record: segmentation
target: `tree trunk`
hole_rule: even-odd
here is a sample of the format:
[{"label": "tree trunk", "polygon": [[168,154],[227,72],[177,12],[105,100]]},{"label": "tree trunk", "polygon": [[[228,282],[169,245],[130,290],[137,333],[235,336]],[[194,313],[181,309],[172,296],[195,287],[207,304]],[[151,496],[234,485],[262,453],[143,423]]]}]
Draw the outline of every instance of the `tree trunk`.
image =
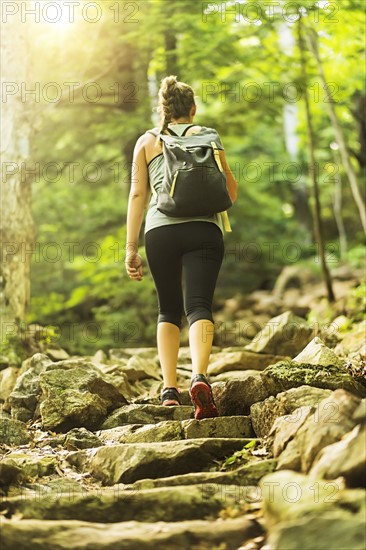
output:
[{"label": "tree trunk", "polygon": [[[140,99],[147,97],[149,93],[148,86],[148,70],[151,57],[151,51],[140,51],[138,47],[132,44],[126,42],[123,46],[125,53],[117,65],[118,71],[118,77],[121,82],[126,82],[135,87],[133,97],[133,101],[127,101],[122,100],[118,106],[121,112],[121,116],[125,116],[130,120],[131,128],[136,128],[136,131],[130,132],[126,135],[121,136],[121,146],[126,162],[127,173],[125,177],[125,191],[127,198],[130,190],[130,184],[132,172],[132,161],[134,148],[138,137],[148,129],[151,125],[152,112],[148,102]],[[128,92],[132,91],[129,87]],[[138,58],[138,63],[135,62]]]},{"label": "tree trunk", "polygon": [[[20,92],[13,95],[3,96],[1,106],[1,146],[2,168],[1,194],[2,214],[0,224],[0,234],[2,246],[0,284],[1,341],[6,344],[9,336],[18,336],[20,325],[24,325],[30,300],[30,268],[32,255],[31,251],[34,246],[35,233],[31,207],[31,178],[23,169],[35,167],[29,161],[30,144],[32,133],[32,126],[30,118],[32,113],[31,94],[21,99]],[[28,82],[29,44],[27,37],[27,24],[12,16],[7,22],[2,24],[2,75],[3,83],[13,83],[20,87]]]},{"label": "tree trunk", "polygon": [[177,8],[177,4],[174,2],[163,2],[163,12],[162,16],[166,18],[167,25],[164,31],[164,39],[166,62],[166,75],[177,75],[179,80],[180,80],[177,51],[177,44],[176,31],[173,20],[175,12]]},{"label": "tree trunk", "polygon": [[174,35],[171,30],[167,29],[164,34],[165,41],[166,61],[166,75],[178,75],[178,79],[180,78],[178,74],[177,58],[176,49],[177,45],[175,33]]},{"label": "tree trunk", "polygon": [[354,151],[353,153],[359,164],[361,170],[366,170],[366,96],[358,89],[353,96],[354,105],[354,109],[351,109],[358,131],[358,138],[360,145],[359,151]]},{"label": "tree trunk", "polygon": [[[336,223],[339,234],[340,254],[341,259],[345,258],[347,250],[347,238],[343,220],[342,215],[342,180],[341,176],[338,171],[335,175],[334,191],[333,196],[333,206]],[[337,163],[338,159],[334,150],[333,155],[334,163]]]},{"label": "tree trunk", "polygon": [[317,35],[315,29],[307,29],[306,35],[309,47],[316,61],[320,78],[323,84],[326,100],[326,104],[335,135],[335,138],[338,144],[343,165],[348,179],[350,183],[351,189],[359,214],[364,232],[366,233],[366,210],[358,185],[356,175],[351,162],[350,155],[348,151],[343,133],[338,121],[333,102],[334,101],[329,92],[328,84],[325,78],[324,70],[322,64],[319,53]]},{"label": "tree trunk", "polygon": [[[312,240],[312,217],[309,205],[308,191],[304,180],[302,177],[301,180],[292,185],[293,201],[294,211],[296,220],[303,230],[304,244],[309,245]],[[298,162],[298,145],[299,137],[297,131],[298,119],[298,106],[293,103],[285,103],[283,111],[283,123],[284,129],[286,150],[292,162]],[[281,51],[288,55],[292,55],[296,44],[291,25],[284,21],[278,29],[279,40],[278,40]]]},{"label": "tree trunk", "polygon": [[305,49],[302,31],[302,21],[299,17],[298,28],[298,41],[300,53],[301,66],[304,83],[303,87],[305,106],[307,127],[308,143],[309,169],[309,174],[313,185],[314,205],[314,229],[315,237],[319,247],[319,254],[323,276],[327,291],[328,301],[333,303],[335,300],[330,273],[327,266],[325,256],[325,248],[321,215],[320,196],[320,192],[316,168],[315,155],[315,143],[307,84],[307,75],[306,66]]}]

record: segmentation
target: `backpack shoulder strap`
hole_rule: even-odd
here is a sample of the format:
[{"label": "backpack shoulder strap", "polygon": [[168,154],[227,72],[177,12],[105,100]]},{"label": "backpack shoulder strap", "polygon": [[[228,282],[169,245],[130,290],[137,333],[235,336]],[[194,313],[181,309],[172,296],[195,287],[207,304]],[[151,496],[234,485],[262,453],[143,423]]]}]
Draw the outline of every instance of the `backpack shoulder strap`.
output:
[{"label": "backpack shoulder strap", "polygon": [[[149,133],[155,136],[155,137],[162,136],[165,134],[161,134],[159,128],[154,128],[150,130],[148,130],[144,133]],[[177,137],[181,137],[169,128],[167,128],[167,130],[168,134]],[[167,135],[166,133],[165,135]]]},{"label": "backpack shoulder strap", "polygon": [[184,130],[181,135],[178,134],[171,129],[169,128],[167,128],[167,130],[170,134],[175,136],[177,137],[181,137],[185,136],[188,130],[192,127],[196,126],[196,124],[189,124]]},{"label": "backpack shoulder strap", "polygon": [[[153,135],[154,137],[158,137],[160,132],[159,133],[159,128],[156,128],[155,126],[155,128],[148,130],[144,133],[149,133]],[[151,183],[151,182],[149,177],[150,190],[155,199],[157,198],[157,193],[152,184]],[[144,206],[147,207],[147,204]]]},{"label": "backpack shoulder strap", "polygon": [[182,136],[185,136],[187,131],[192,127],[197,125],[193,124],[191,124],[183,131]]},{"label": "backpack shoulder strap", "polygon": [[169,134],[176,137],[179,137],[179,135],[171,129],[167,127],[167,129],[166,129]]},{"label": "backpack shoulder strap", "polygon": [[159,130],[158,128],[154,128],[149,130],[148,130],[144,133],[149,133],[155,136],[156,138],[159,134]]}]

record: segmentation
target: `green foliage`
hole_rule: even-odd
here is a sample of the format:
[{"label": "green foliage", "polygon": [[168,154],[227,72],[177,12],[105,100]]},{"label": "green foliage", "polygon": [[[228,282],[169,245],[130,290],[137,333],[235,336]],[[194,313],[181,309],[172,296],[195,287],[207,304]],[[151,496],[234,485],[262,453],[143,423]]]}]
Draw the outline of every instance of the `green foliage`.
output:
[{"label": "green foliage", "polygon": [[4,337],[0,343],[0,353],[6,357],[10,365],[20,367],[23,361],[32,355],[37,352],[44,352],[47,348],[52,346],[57,341],[59,336],[57,327],[51,325],[42,327],[40,331],[37,327],[29,327],[27,323],[19,322],[14,325],[12,332]]},{"label": "green foliage", "polygon": [[22,362],[28,355],[27,351],[23,345],[22,340],[18,334],[14,334],[8,335],[0,342],[0,355],[6,358],[8,363],[13,366],[20,367]]},{"label": "green foliage", "polygon": [[358,322],[366,319],[366,282],[362,282],[362,283],[353,289],[347,301],[346,310],[347,308],[349,318],[354,322]]},{"label": "green foliage", "polygon": [[[292,83],[298,91],[304,84],[296,38],[297,23],[287,24],[283,16],[270,17],[263,7],[259,22],[244,17],[236,18],[230,10],[224,19],[218,9],[205,14],[202,3],[195,0],[150,0],[135,3],[138,9],[130,21],[125,1],[99,1],[103,14],[101,23],[91,24],[79,18],[68,31],[40,26],[32,41],[32,76],[36,82],[80,82],[72,99],[66,92],[58,103],[46,101],[44,95],[34,107],[42,130],[36,134],[32,159],[42,167],[41,176],[33,184],[32,195],[38,248],[33,256],[29,321],[57,325],[61,328],[60,344],[71,352],[92,353],[97,348],[155,344],[157,304],[153,282],[146,266],[144,280],[137,284],[125,278],[122,254],[124,239],[132,155],[137,138],[156,122],[152,117],[156,106],[156,92],[160,79],[170,72],[192,85],[196,94],[198,124],[215,127],[220,132],[229,164],[239,184],[238,200],[229,212],[233,233],[225,236],[227,250],[217,286],[217,298],[261,288],[271,288],[283,265],[313,258],[315,254],[311,212],[313,206],[308,171],[306,123],[303,96],[293,102],[285,86]],[[329,8],[312,0],[304,2],[305,24],[316,30],[326,79],[333,85],[336,111],[360,181],[366,170],[360,156],[359,99],[364,97],[364,71],[359,63],[364,49],[363,38],[364,9],[362,0],[344,0],[338,5],[337,22],[330,21]],[[350,249],[345,260],[357,267],[362,267],[361,231],[346,173],[339,158],[329,146],[335,139],[314,59],[307,53],[309,76],[308,84],[315,135],[323,220],[326,242],[337,245],[339,239],[333,211],[336,172],[342,179],[342,215]],[[287,149],[283,114],[290,106],[296,110],[298,153],[295,161]],[[98,82],[102,92],[100,101],[86,101],[82,86],[89,82]],[[283,40],[286,27],[296,41],[290,48]],[[118,5],[120,10],[117,24],[110,20]],[[282,0],[272,3],[282,11],[287,3]],[[219,2],[221,9],[232,8],[232,2]],[[295,243],[299,254],[291,254],[290,242]],[[294,173],[294,163],[299,168],[299,178]],[[75,163],[74,172],[68,163]]]},{"label": "green foliage", "polygon": [[75,285],[68,296],[64,296],[64,302],[59,294],[51,293],[49,302],[44,298],[33,297],[32,302],[32,314],[29,318],[30,322],[40,319],[44,322],[51,321],[56,310],[58,314],[58,323],[60,327],[60,338],[58,343],[70,352],[91,353],[96,347],[107,350],[112,347],[130,347],[155,344],[156,300],[155,290],[152,279],[147,269],[144,250],[140,251],[145,265],[143,281],[130,281],[125,273],[124,262],[125,228],[113,235],[108,235],[100,242],[96,241],[88,250],[92,253],[75,255],[67,268],[74,273]]},{"label": "green foliage", "polygon": [[358,268],[365,268],[365,259],[366,261],[365,252],[365,247],[364,245],[361,245],[353,247],[351,249],[347,251],[346,259],[349,264],[353,267]]},{"label": "green foliage", "polygon": [[253,451],[258,444],[258,440],[253,439],[253,440],[249,442],[244,446],[242,450],[234,452],[230,457],[226,458],[221,466],[220,470],[224,471],[231,468],[231,466],[241,464],[248,462],[251,456],[252,449]]}]

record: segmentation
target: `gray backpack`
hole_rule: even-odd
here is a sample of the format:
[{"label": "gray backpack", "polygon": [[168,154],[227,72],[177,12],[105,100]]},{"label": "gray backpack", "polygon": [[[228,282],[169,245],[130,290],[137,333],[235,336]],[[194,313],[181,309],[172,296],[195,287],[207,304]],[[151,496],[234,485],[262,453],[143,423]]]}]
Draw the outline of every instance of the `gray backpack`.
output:
[{"label": "gray backpack", "polygon": [[162,187],[156,198],[158,210],[171,217],[196,217],[210,216],[217,213],[226,213],[226,210],[232,206],[226,183],[226,175],[221,164],[219,155],[220,139],[215,129],[205,127],[201,127],[200,131],[188,136],[184,135],[193,124],[186,128],[182,136],[178,136],[174,131],[168,128],[169,135],[159,133],[159,129],[148,130],[155,136],[159,135],[163,142],[163,151],[165,166]]}]

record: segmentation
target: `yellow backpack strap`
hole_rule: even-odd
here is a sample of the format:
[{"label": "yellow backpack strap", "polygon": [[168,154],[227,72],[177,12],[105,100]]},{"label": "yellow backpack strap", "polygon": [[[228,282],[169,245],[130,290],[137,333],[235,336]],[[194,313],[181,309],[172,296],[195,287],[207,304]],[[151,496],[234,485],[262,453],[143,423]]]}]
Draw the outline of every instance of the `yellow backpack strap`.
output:
[{"label": "yellow backpack strap", "polygon": [[223,224],[223,226],[226,232],[232,232],[232,229],[230,224],[229,217],[227,211],[224,211],[219,213],[220,216]]},{"label": "yellow backpack strap", "polygon": [[215,160],[218,167],[221,172],[224,172],[221,162],[220,156],[219,155],[219,151],[215,142],[213,141],[211,141],[211,143],[213,150]]},{"label": "yellow backpack strap", "polygon": [[[219,213],[224,228],[226,232],[232,232],[228,214],[227,211],[224,211]],[[214,156],[216,163],[218,167],[221,172],[224,172],[219,154],[219,150],[215,142],[211,140],[212,149],[213,147]]]}]

